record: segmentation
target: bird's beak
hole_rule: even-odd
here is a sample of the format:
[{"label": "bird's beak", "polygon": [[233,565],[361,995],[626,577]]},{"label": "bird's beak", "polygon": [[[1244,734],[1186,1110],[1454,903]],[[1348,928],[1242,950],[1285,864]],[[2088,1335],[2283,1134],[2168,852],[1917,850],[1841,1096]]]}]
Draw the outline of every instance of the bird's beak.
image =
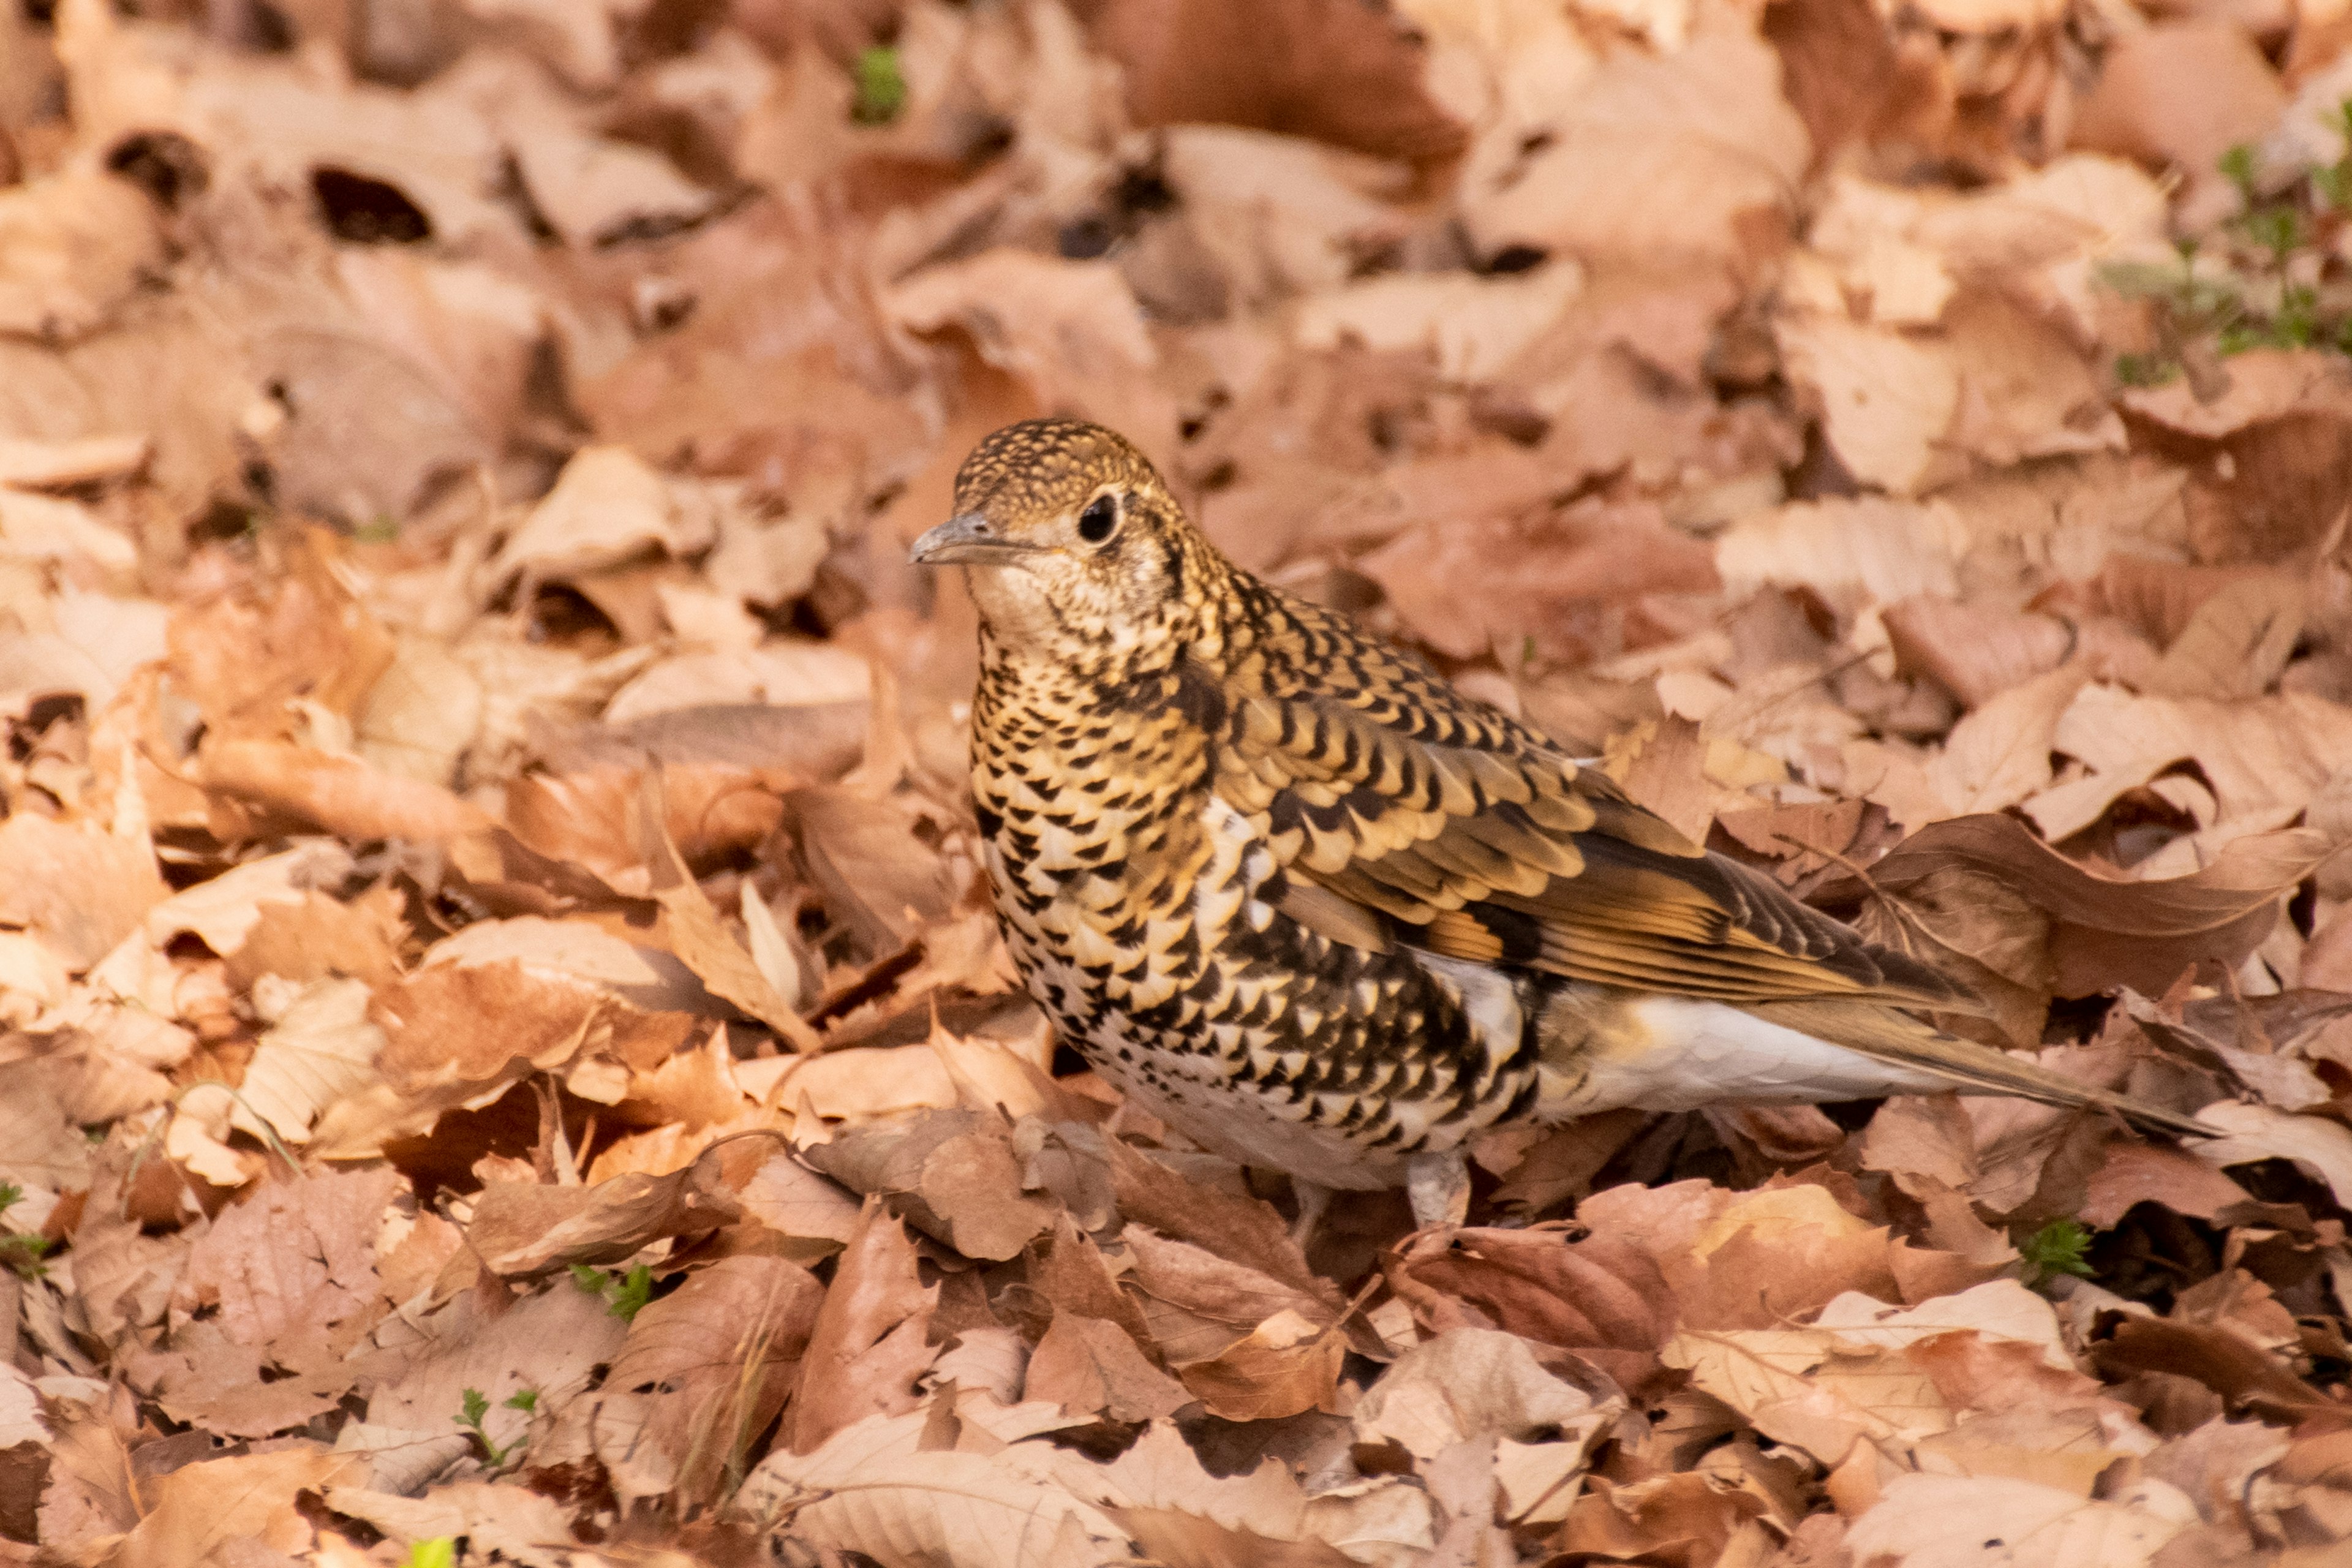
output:
[{"label": "bird's beak", "polygon": [[999,537],[984,513],[966,511],[925,532],[911,546],[909,558],[914,563],[929,565],[1022,565],[1039,547]]}]

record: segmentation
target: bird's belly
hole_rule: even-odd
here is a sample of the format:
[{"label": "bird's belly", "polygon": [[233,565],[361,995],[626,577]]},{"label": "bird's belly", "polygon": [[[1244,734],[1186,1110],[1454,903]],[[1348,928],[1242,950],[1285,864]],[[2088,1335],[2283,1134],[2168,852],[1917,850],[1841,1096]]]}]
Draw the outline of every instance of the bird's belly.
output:
[{"label": "bird's belly", "polygon": [[[1341,983],[1318,965],[1297,969],[1261,959],[1229,970],[1225,984],[1197,1008],[1185,1001],[1160,1010],[1131,1008],[1045,940],[1031,938],[1008,920],[1007,936],[1032,994],[1053,1018],[1059,1035],[1121,1092],[1205,1150],[1330,1188],[1373,1190],[1401,1185],[1411,1155],[1458,1147],[1510,1112],[1532,1086],[1532,1066],[1501,1067],[1460,1031],[1473,1027],[1417,973],[1403,986],[1381,984],[1380,970]],[[1307,952],[1331,956],[1305,939]]]},{"label": "bird's belly", "polygon": [[1306,1121],[1282,1098],[1226,1076],[1213,1064],[1193,1058],[1138,1053],[1123,1060],[1115,1054],[1091,1058],[1097,1071],[1131,1100],[1206,1150],[1244,1164],[1288,1173],[1294,1178],[1340,1190],[1381,1190],[1403,1184],[1408,1151],[1374,1147],[1332,1124]]},{"label": "bird's belly", "polygon": [[1599,999],[1587,988],[1579,988],[1546,1020],[1556,1031],[1539,1100],[1540,1114],[1552,1121],[1628,1106],[1653,1111],[1684,1110],[1727,1103],[1819,1103],[1949,1089],[1948,1079],[1815,1037],[1721,1003],[1663,995]]}]

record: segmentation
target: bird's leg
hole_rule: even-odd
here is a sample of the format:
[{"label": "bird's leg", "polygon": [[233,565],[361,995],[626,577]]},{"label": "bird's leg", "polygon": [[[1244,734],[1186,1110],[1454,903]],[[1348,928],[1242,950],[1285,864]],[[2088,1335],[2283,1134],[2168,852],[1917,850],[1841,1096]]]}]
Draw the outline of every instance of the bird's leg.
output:
[{"label": "bird's leg", "polygon": [[1424,1228],[1439,1225],[1460,1226],[1466,1217],[1471,1187],[1465,1159],[1460,1151],[1431,1152],[1415,1154],[1407,1164],[1407,1191],[1416,1226]]},{"label": "bird's leg", "polygon": [[1291,1237],[1303,1252],[1308,1247],[1315,1232],[1334,1196],[1334,1189],[1307,1182],[1294,1176],[1292,1184],[1298,1213],[1291,1230]]}]

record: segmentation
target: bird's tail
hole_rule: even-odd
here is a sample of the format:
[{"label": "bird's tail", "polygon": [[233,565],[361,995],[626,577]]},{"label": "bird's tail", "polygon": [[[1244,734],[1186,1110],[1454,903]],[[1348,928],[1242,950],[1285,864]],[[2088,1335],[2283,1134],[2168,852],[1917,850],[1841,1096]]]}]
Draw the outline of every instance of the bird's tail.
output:
[{"label": "bird's tail", "polygon": [[2191,1137],[2219,1137],[2222,1131],[2195,1118],[2071,1079],[2021,1057],[1943,1033],[1926,1021],[1895,1008],[1858,1005],[1851,1002],[1806,1000],[1748,1005],[1741,1010],[1801,1033],[1949,1083],[1957,1091],[2008,1095],[2061,1107],[2095,1107],[2113,1111],[2143,1129]]}]

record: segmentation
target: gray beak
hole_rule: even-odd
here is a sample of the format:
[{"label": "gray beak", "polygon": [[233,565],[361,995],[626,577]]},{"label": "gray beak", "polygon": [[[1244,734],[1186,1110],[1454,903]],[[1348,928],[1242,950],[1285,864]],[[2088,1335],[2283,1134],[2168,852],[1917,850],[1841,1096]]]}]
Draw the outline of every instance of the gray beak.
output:
[{"label": "gray beak", "polygon": [[929,565],[1005,565],[1021,563],[1039,547],[997,537],[989,520],[981,512],[966,512],[956,516],[922,534],[912,545],[909,558],[914,563]]}]

